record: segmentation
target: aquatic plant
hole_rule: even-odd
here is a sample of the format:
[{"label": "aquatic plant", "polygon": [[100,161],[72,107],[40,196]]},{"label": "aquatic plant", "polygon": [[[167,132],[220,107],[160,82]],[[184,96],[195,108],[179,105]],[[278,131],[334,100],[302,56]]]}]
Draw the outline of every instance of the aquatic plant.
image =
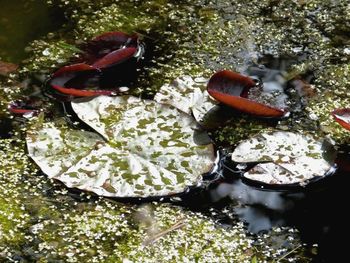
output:
[{"label": "aquatic plant", "polygon": [[168,84],[164,84],[156,94],[154,100],[158,102],[171,105],[188,114],[193,115],[195,119],[200,123],[208,112],[208,111],[217,105],[217,102],[211,98],[206,90],[206,85],[208,80],[202,77],[193,78],[190,76],[182,76],[175,79],[172,83]]},{"label": "aquatic plant", "polygon": [[350,130],[350,109],[348,108],[340,108],[342,109],[337,109],[332,112],[332,115],[337,122],[344,128],[348,130]]},{"label": "aquatic plant", "polygon": [[304,185],[316,178],[322,178],[333,171],[332,166],[334,164],[335,150],[328,140],[324,139],[318,140],[307,134],[281,131],[272,131],[259,134],[247,140],[242,141],[235,149],[232,154],[232,160],[237,163],[245,164],[243,168],[246,168],[246,164],[255,163],[255,165],[243,174],[244,177],[261,183],[278,185],[297,184]]},{"label": "aquatic plant", "polygon": [[213,97],[219,101],[238,110],[251,114],[255,116],[266,117],[282,117],[287,115],[288,111],[286,108],[279,108],[278,100],[269,100],[268,102],[264,103],[250,99],[250,95],[251,91],[255,88],[260,88],[260,83],[255,81],[251,78],[228,70],[224,70],[216,73],[210,78],[208,85],[208,93]]},{"label": "aquatic plant", "polygon": [[[108,70],[133,58],[139,59],[143,54],[143,47],[139,43],[137,35],[129,35],[122,32],[108,32],[94,38],[82,47],[84,51],[77,60],[79,63],[68,65],[61,68],[54,73],[48,82],[54,90],[58,91],[62,95],[67,95],[71,97],[86,97],[98,95],[112,95],[117,93],[119,89],[107,90],[100,90],[99,88],[101,80],[105,74],[108,74]],[[90,90],[85,89],[85,87],[90,87]],[[95,90],[91,90],[92,85]],[[118,74],[117,72],[113,72],[113,74]]]},{"label": "aquatic plant", "polygon": [[208,139],[202,146],[196,140],[196,133],[200,132],[200,128],[192,117],[178,110],[171,106],[159,104],[153,101],[140,99],[130,96],[111,97],[107,96],[100,96],[87,101],[75,101],[71,103],[73,109],[80,119],[94,129],[97,133],[58,127],[53,123],[47,123],[38,128],[37,126],[28,132],[27,141],[29,155],[50,178],[58,179],[68,186],[94,192],[100,195],[118,197],[145,197],[171,195],[185,191],[190,186],[194,186],[202,181],[202,174],[209,172],[215,160],[213,146]]},{"label": "aquatic plant", "polygon": [[14,115],[27,116],[31,116],[39,114],[43,103],[41,99],[40,98],[30,97],[23,97],[13,101],[8,105],[8,109],[10,113]]}]

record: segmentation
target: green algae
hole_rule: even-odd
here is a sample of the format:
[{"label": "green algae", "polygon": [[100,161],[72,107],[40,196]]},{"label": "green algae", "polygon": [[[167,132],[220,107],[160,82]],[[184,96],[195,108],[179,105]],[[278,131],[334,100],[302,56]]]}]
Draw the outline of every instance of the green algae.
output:
[{"label": "green algae", "polygon": [[[258,244],[254,245],[254,239],[246,235],[243,224],[234,225],[228,229],[220,227],[210,218],[199,213],[190,212],[178,207],[166,204],[155,203],[144,206],[129,205],[106,199],[83,194],[70,193],[60,185],[48,180],[44,177],[36,175],[37,171],[27,158],[22,142],[10,140],[1,140],[1,157],[0,165],[2,171],[6,170],[6,176],[2,172],[0,178],[1,182],[0,187],[4,197],[0,198],[0,258],[4,260],[11,260],[15,257],[24,258],[38,262],[52,262],[56,261],[73,262],[122,262],[123,260],[149,262],[169,261],[173,262],[187,260],[194,261],[216,262],[218,258],[222,262],[230,262],[234,259],[240,262],[250,262],[251,257],[256,253],[261,261],[280,255],[278,251],[266,246],[265,237],[260,237]],[[20,250],[25,245],[26,249]]]},{"label": "green algae", "polygon": [[65,40],[51,39],[45,40],[36,40],[31,43],[26,49],[28,53],[30,58],[24,61],[25,65],[20,71],[21,74],[25,76],[29,74],[38,73],[44,74],[48,77],[50,73],[54,70],[65,64],[67,64],[70,60],[79,55],[80,51],[74,44],[69,43]]},{"label": "green algae", "polygon": [[0,141],[0,190],[2,194],[0,198],[0,259],[2,254],[5,253],[8,247],[13,246],[18,249],[20,244],[24,241],[24,236],[25,234],[24,229],[28,226],[30,218],[29,214],[26,213],[24,204],[22,202],[21,198],[23,193],[18,189],[21,184],[21,177],[27,175],[31,172],[37,170],[31,164],[25,153],[21,149],[24,143],[14,140],[9,139]]},{"label": "green algae", "polygon": [[[247,238],[243,243],[241,239],[245,235],[240,224],[230,231],[224,231],[220,228],[216,228],[213,222],[198,214],[188,212],[176,207],[158,204],[148,205],[144,207],[130,207],[124,208],[115,202],[103,201],[97,207],[84,207],[84,211],[66,214],[65,219],[61,224],[55,225],[48,220],[43,222],[38,235],[42,240],[43,253],[47,254],[49,260],[59,258],[72,262],[78,262],[82,260],[88,260],[85,262],[122,262],[123,260],[148,262],[163,261],[169,260],[173,262],[187,259],[191,261],[195,259],[213,261],[219,257],[222,262],[226,262],[230,259],[243,260],[239,262],[249,262],[251,255],[247,252],[251,247],[252,241]],[[218,237],[225,235],[227,249],[233,245],[237,249],[225,254],[224,247],[220,247]],[[171,229],[175,224],[182,225],[178,228]],[[215,246],[205,246],[209,243]],[[55,249],[52,249],[53,244]]]},{"label": "green algae", "polygon": [[10,102],[18,98],[21,94],[23,90],[23,89],[22,85],[18,82],[16,80],[16,76],[14,73],[13,76],[11,76],[5,79],[0,79],[0,118],[9,117],[8,106]]},{"label": "green algae", "polygon": [[[74,1],[54,1],[50,4],[59,6],[64,9],[71,22],[71,27],[75,29],[63,34],[72,47],[81,40],[86,40],[100,33],[112,30],[119,30],[131,33],[139,33],[148,46],[146,51],[151,52],[153,56],[147,59],[146,65],[135,87],[134,94],[140,94],[151,96],[165,83],[169,83],[179,76],[186,75],[208,77],[215,71],[223,68],[239,71],[245,70],[250,63],[256,63],[263,54],[281,57],[298,56],[306,48],[310,54],[308,60],[296,61],[289,70],[293,70],[292,76],[302,75],[306,71],[317,70],[316,80],[323,75],[324,65],[328,63],[333,63],[335,57],[339,57],[339,61],[347,62],[347,58],[343,56],[341,48],[333,43],[329,36],[335,32],[326,23],[339,24],[341,14],[347,15],[348,9],[344,3],[338,6],[326,1],[321,3],[317,1],[299,2],[281,1],[275,7],[268,1],[254,1],[244,4],[237,2],[228,4],[224,1],[218,1],[214,4],[199,0],[194,2],[183,1],[179,3],[172,1],[138,1],[105,1],[98,3],[91,1],[85,1],[81,3]],[[61,47],[50,39],[46,45],[42,42],[34,43],[32,48],[33,56],[25,67],[32,72],[44,68],[52,69],[77,54],[74,49]],[[297,118],[305,118],[307,125],[295,129],[308,129],[316,124],[306,116],[297,115],[288,125],[298,123]],[[241,126],[243,130],[258,130],[260,126],[248,121],[248,127]],[[42,53],[52,49],[52,56],[43,57]],[[331,129],[327,129],[331,136],[339,136]],[[219,137],[233,136],[233,132],[225,133]],[[326,18],[324,14],[325,10],[330,10]],[[311,21],[316,26],[309,26]],[[328,113],[323,112],[324,117]]]},{"label": "green algae", "polygon": [[242,116],[236,117],[229,120],[224,124],[220,127],[218,127],[214,130],[209,133],[211,136],[218,144],[235,146],[235,145],[242,140],[246,139],[262,131],[267,130],[271,127],[270,124],[258,119],[254,119],[242,113]]},{"label": "green algae", "polygon": [[340,108],[348,108],[350,104],[350,95],[349,91],[350,87],[350,83],[349,79],[350,73],[350,64],[346,64],[344,65],[328,67],[321,72],[322,74],[316,79],[316,85],[319,95],[312,99],[307,108],[308,114],[313,114],[319,123],[320,127],[325,134],[330,134],[332,139],[333,139],[338,143],[349,143],[350,139],[349,132],[339,125],[330,114],[334,110]]},{"label": "green algae", "polygon": [[[209,77],[212,72],[223,68],[242,71],[251,63],[258,61],[264,54],[279,56],[295,56],[307,50],[308,56],[292,66],[298,70],[292,75],[301,75],[309,70],[313,72],[317,95],[311,100],[306,112],[317,116],[304,116],[308,124],[300,127],[301,131],[322,126],[322,134],[328,134],[339,143],[348,142],[348,135],[331,117],[329,112],[336,107],[349,107],[348,81],[349,57],[344,51],[344,46],[349,44],[348,40],[349,8],[346,2],[320,1],[250,1],[246,3],[239,1],[180,1],[59,1],[50,3],[63,9],[71,25],[32,43],[28,49],[29,60],[25,61],[21,71],[26,76],[43,72],[46,77],[56,68],[64,64],[79,53],[80,39],[88,39],[98,33],[111,30],[120,30],[140,33],[153,55],[147,62],[138,84],[140,93],[154,94],[163,84],[184,75]],[[0,207],[4,212],[0,218],[3,232],[7,233],[5,239],[0,239],[2,250],[1,257],[12,258],[24,242],[32,249],[23,252],[24,256],[40,262],[59,260],[104,261],[118,262],[122,259],[116,255],[137,260],[141,258],[150,262],[158,256],[171,261],[157,249],[157,244],[161,244],[166,254],[173,243],[183,241],[176,251],[181,255],[186,254],[199,262],[201,258],[195,243],[206,239],[210,245],[205,247],[207,255],[218,255],[223,258],[231,256],[250,262],[250,258],[262,262],[273,259],[257,252],[256,248],[245,250],[241,247],[235,252],[231,245],[223,240],[224,232],[209,219],[201,215],[183,212],[180,208],[155,205],[157,221],[171,220],[158,230],[166,230],[176,222],[172,216],[183,213],[194,220],[190,227],[172,231],[146,249],[147,253],[142,255],[139,249],[149,230],[147,226],[140,226],[131,215],[136,208],[87,196],[80,197],[41,176],[37,176],[34,168],[24,173],[20,167],[15,174],[20,182],[13,186],[14,177],[8,177],[8,167],[26,166],[31,163],[26,159],[23,145],[13,150],[1,152],[1,160],[15,160],[15,164],[1,166],[2,191],[8,193],[5,200],[0,202]],[[267,127],[264,123],[243,117],[213,134],[218,140],[232,144]],[[7,103],[13,99],[12,92],[21,93],[13,84],[6,83],[0,88],[1,112],[7,115]],[[297,122],[300,115],[295,115],[286,122],[280,122],[288,128],[300,129]],[[206,236],[207,227],[200,228],[202,224],[208,224],[218,241],[222,241],[220,245]],[[236,236],[231,231],[230,242],[242,233],[239,229]],[[10,216],[22,221],[17,228]],[[11,148],[10,142],[2,140],[0,144]],[[263,247],[262,251],[268,252],[271,248]],[[243,242],[250,241],[242,234]],[[72,242],[73,246],[67,246],[67,240]],[[263,244],[272,239],[264,238]],[[141,8],[133,8],[137,3]],[[10,207],[7,203],[17,204]],[[15,234],[9,234],[12,228]],[[300,258],[293,259],[300,263]],[[169,217],[161,214],[168,213]]]}]

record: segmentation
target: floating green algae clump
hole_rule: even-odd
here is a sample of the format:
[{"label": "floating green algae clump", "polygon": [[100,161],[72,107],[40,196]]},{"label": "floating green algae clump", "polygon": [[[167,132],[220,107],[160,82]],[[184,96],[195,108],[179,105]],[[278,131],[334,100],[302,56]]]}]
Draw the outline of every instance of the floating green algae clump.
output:
[{"label": "floating green algae clump", "polygon": [[28,158],[22,149],[23,143],[15,140],[8,139],[4,140],[0,140],[0,189],[1,193],[0,202],[0,260],[2,255],[7,253],[11,246],[19,248],[19,244],[24,241],[25,229],[28,225],[30,220],[30,215],[25,210],[25,206],[22,201],[22,196],[25,192],[20,189],[21,185],[21,179],[33,171],[35,171]]},{"label": "floating green algae clump", "polygon": [[176,207],[158,204],[154,204],[139,208],[131,207],[124,207],[113,202],[101,201],[99,205],[92,207],[85,206],[83,211],[74,211],[63,216],[63,221],[57,225],[49,220],[42,222],[38,228],[37,235],[44,242],[39,245],[43,248],[42,253],[52,260],[60,258],[69,262],[79,262],[88,260],[84,262],[118,262],[124,260],[143,262],[184,261],[203,260],[209,262],[217,261],[226,262],[233,260],[241,262],[249,262],[252,255],[252,240],[246,236],[240,224],[229,230],[216,227],[214,222],[199,214],[184,211]]}]

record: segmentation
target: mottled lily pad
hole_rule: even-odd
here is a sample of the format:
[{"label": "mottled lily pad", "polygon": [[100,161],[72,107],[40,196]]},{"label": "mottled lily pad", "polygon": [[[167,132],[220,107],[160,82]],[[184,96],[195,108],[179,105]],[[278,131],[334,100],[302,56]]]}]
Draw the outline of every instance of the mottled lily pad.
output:
[{"label": "mottled lily pad", "polygon": [[114,97],[100,96],[88,101],[80,101],[72,102],[72,107],[80,119],[88,124],[102,136],[93,133],[68,129],[60,129],[51,124],[46,124],[45,128],[29,132],[27,140],[29,154],[33,159],[50,178],[58,179],[68,186],[94,192],[98,195],[116,197],[145,197],[169,195],[185,191],[190,186],[194,186],[201,182],[202,174],[210,171],[214,161],[213,145],[198,145],[195,141],[194,134],[199,127],[193,118],[171,106],[159,104],[153,101],[140,99],[129,96]]},{"label": "mottled lily pad", "polygon": [[312,136],[300,133],[287,132],[283,131],[272,131],[263,133],[242,142],[238,145],[232,154],[232,161],[239,163],[258,163],[256,166],[244,173],[244,177],[253,180],[268,184],[296,184],[294,183],[304,184],[308,181],[316,177],[320,177],[325,176],[328,172],[332,170],[332,166],[334,159],[332,154],[330,154],[332,150],[328,141],[324,140],[315,140]]},{"label": "mottled lily pad", "polygon": [[166,84],[161,87],[159,91],[155,96],[154,100],[158,101],[160,103],[168,104],[173,106],[188,114],[192,114],[197,121],[201,122],[205,114],[217,104],[215,100],[211,98],[206,89],[206,87],[208,80],[203,78],[193,78],[189,76],[184,76],[176,79],[170,84]]}]

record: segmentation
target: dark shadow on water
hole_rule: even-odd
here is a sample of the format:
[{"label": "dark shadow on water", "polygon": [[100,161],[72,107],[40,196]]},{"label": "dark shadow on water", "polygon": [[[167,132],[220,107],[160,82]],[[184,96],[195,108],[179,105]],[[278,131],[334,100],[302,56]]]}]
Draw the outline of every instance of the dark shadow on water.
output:
[{"label": "dark shadow on water", "polygon": [[31,41],[45,35],[50,32],[58,29],[64,23],[64,17],[62,11],[58,9],[48,7],[45,0],[0,0],[0,57],[1,59],[9,62],[18,63],[22,61],[26,57],[25,48]]},{"label": "dark shadow on water", "polygon": [[349,223],[350,217],[347,212],[348,188],[350,181],[349,172],[340,169],[334,174],[304,187],[293,187],[289,189],[275,190],[254,186],[241,179],[240,175],[223,165],[218,172],[222,178],[215,181],[205,189],[193,191],[182,197],[180,204],[194,211],[200,211],[215,219],[220,223],[226,225],[234,224],[238,220],[244,222],[249,232],[254,234],[261,233],[267,233],[274,227],[280,227],[284,226],[297,228],[300,232],[301,240],[311,247],[314,244],[319,244],[318,253],[313,262],[336,262],[336,258],[343,259],[347,252],[345,247],[347,242],[339,238],[348,236],[346,231]]}]

